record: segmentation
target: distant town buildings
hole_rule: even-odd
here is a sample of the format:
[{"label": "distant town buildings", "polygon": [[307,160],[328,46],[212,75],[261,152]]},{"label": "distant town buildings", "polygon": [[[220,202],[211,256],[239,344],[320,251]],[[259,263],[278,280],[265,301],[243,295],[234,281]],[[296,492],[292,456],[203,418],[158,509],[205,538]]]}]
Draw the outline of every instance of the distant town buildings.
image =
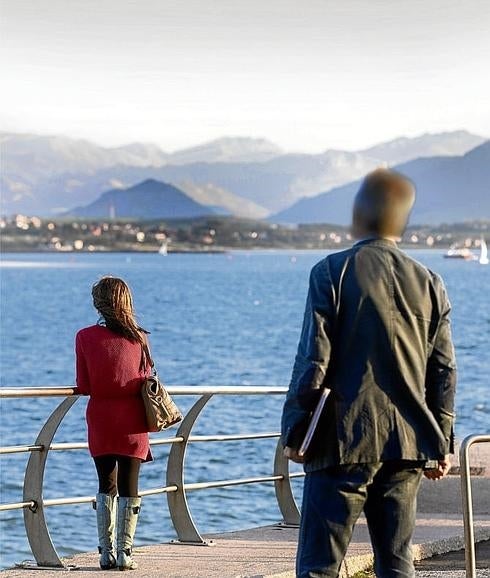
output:
[{"label": "distant town buildings", "polygon": [[[2,251],[57,251],[61,252],[100,251],[158,251],[164,243],[172,251],[219,251],[229,249],[279,249],[283,248],[314,249],[336,249],[352,244],[353,239],[348,228],[334,225],[312,225],[285,226],[271,223],[221,216],[178,221],[135,221],[126,219],[88,220],[49,219],[18,214],[11,217],[0,218],[1,245]],[[403,239],[403,244],[410,247],[445,248],[454,245],[469,248],[479,248],[482,237],[489,233],[490,221],[476,221],[450,225],[430,226],[411,226]]]}]

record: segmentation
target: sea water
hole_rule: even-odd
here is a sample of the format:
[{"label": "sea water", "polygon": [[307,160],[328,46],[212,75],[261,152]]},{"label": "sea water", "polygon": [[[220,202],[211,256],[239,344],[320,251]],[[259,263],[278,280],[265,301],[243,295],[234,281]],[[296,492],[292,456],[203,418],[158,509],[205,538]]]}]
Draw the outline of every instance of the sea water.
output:
[{"label": "sea water", "polygon": [[[166,384],[209,385],[287,385],[301,326],[309,269],[324,255],[317,252],[284,251],[162,256],[155,254],[4,254],[1,265],[1,387],[74,384],[74,337],[77,330],[98,320],[91,304],[90,287],[102,274],[123,276],[132,286],[140,324],[151,332],[150,338],[156,363]],[[453,307],[452,322],[458,362],[457,437],[490,431],[489,375],[490,308],[489,304],[490,268],[471,262],[444,259],[440,251],[416,251],[413,256],[444,277]],[[280,518],[271,483],[190,492],[189,501],[194,519],[201,533],[243,528],[277,522]],[[271,474],[276,439],[252,441],[191,444],[186,461],[186,483]],[[214,396],[195,426],[195,434],[224,434],[279,431],[282,396]],[[96,491],[96,474],[87,451],[51,452],[47,462],[44,498],[94,495]],[[95,516],[90,504],[46,508],[46,515],[53,542],[61,555],[96,549]],[[31,444],[48,416],[61,399],[6,399],[1,402],[1,445]],[[136,538],[136,545],[165,541],[174,537],[164,495],[145,497]],[[21,510],[0,513],[1,563],[2,567],[32,556],[25,537]],[[28,454],[0,456],[0,490],[2,503],[21,501],[24,470]],[[79,399],[62,423],[54,442],[86,441],[84,414],[86,399]],[[140,489],[165,486],[165,468],[168,446],[154,447],[155,462],[142,466]],[[197,398],[177,398],[178,403],[186,410]],[[300,498],[301,481],[294,481],[295,493]]]}]

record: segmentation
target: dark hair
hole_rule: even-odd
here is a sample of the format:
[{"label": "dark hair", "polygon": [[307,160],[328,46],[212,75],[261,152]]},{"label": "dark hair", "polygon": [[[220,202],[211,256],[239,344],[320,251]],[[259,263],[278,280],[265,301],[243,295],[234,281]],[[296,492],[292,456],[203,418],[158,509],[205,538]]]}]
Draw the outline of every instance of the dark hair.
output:
[{"label": "dark hair", "polygon": [[103,318],[107,328],[123,336],[134,343],[140,343],[142,347],[142,357],[140,370],[146,367],[149,361],[148,355],[146,335],[149,332],[139,326],[136,320],[133,305],[132,295],[129,287],[122,279],[110,276],[105,276],[92,286],[92,294],[94,306]]},{"label": "dark hair", "polygon": [[409,178],[398,172],[387,169],[376,169],[365,177],[355,198],[353,209],[353,234],[358,238],[368,235],[401,237],[407,225],[409,216],[415,200],[415,185]]}]

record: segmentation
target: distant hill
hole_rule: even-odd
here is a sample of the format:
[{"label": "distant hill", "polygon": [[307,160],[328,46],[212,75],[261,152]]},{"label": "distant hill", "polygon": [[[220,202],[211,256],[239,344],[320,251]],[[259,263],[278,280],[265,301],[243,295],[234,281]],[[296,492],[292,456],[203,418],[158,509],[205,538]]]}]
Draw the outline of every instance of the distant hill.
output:
[{"label": "distant hill", "polygon": [[163,152],[157,145],[134,143],[123,147],[105,148],[86,141],[53,136],[21,135],[1,132],[2,166],[0,185],[2,192],[1,213],[10,214],[18,212],[41,215],[59,214],[74,206],[89,204],[105,191],[115,188],[128,188],[148,178],[171,183],[202,204],[225,207],[232,215],[256,219],[282,210],[304,197],[311,197],[355,180],[379,165],[398,163],[429,155],[461,155],[485,139],[463,131],[457,131],[410,138],[402,138],[358,152],[331,150],[318,154],[285,153],[267,140],[240,137],[228,137],[172,153]]},{"label": "distant hill", "polygon": [[276,145],[267,140],[244,137],[226,137],[196,146],[179,150],[173,153],[164,152],[160,147],[151,143],[134,143],[117,147],[104,147],[83,139],[75,139],[59,135],[41,135],[0,132],[0,143],[5,172],[19,174],[24,172],[40,175],[53,175],[71,172],[93,171],[112,166],[160,166],[166,164],[186,164],[200,162],[256,162],[265,161],[283,154],[282,150]]},{"label": "distant hill", "polygon": [[206,143],[174,152],[169,156],[168,163],[177,165],[203,162],[210,163],[263,162],[284,154],[284,152],[275,144],[265,139],[244,137],[224,137]]},{"label": "distant hill", "polygon": [[192,218],[215,214],[223,214],[223,209],[213,208],[197,203],[182,191],[169,184],[149,179],[132,187],[125,189],[113,189],[104,193],[95,201],[86,206],[74,208],[66,215],[80,217],[109,218],[109,217],[150,219],[161,218],[165,219]]},{"label": "distant hill", "polygon": [[211,206],[219,206],[228,213],[237,217],[253,219],[260,219],[264,218],[268,215],[268,211],[263,207],[253,202],[232,193],[216,185],[209,183],[200,185],[190,181],[182,181],[178,183],[178,187],[194,200],[202,205]]},{"label": "distant hill", "polygon": [[[462,156],[422,158],[398,165],[394,168],[413,179],[417,186],[417,199],[410,222],[420,224],[431,224],[448,223],[474,219],[490,219],[490,140],[486,142]],[[310,223],[333,222],[344,225],[350,224],[353,199],[360,185],[360,179],[312,198],[305,198],[295,203],[291,207],[272,216],[270,220],[280,223]]]},{"label": "distant hill", "polygon": [[390,165],[399,164],[416,158],[440,156],[458,156],[463,154],[485,142],[485,138],[470,133],[461,129],[460,131],[446,132],[435,134],[426,133],[420,136],[411,138],[403,137],[396,139],[371,147],[360,152],[374,158],[382,159]]},{"label": "distant hill", "polygon": [[19,179],[22,175],[39,176],[51,176],[59,174],[75,172],[91,172],[107,167],[120,165],[133,166],[156,166],[165,163],[168,155],[155,145],[146,143],[135,143],[119,147],[111,148],[102,147],[86,140],[69,138],[62,136],[45,136],[41,135],[8,133],[2,132],[0,136],[0,143],[2,154],[3,173],[12,179],[15,174]]}]

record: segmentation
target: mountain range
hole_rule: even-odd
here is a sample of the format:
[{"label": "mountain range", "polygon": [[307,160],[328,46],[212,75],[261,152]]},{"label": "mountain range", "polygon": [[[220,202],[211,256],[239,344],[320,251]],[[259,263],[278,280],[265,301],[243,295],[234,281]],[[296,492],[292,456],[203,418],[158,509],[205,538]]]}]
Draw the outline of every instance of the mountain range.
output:
[{"label": "mountain range", "polygon": [[172,185],[151,179],[148,179],[132,187],[125,189],[115,189],[105,192],[96,200],[88,205],[75,208],[69,211],[68,216],[96,218],[105,217],[132,218],[141,219],[190,219],[213,214],[222,214],[223,210],[198,203],[183,192]]},{"label": "mountain range", "polygon": [[268,140],[239,137],[228,137],[172,153],[164,152],[156,145],[139,143],[113,148],[101,147],[88,141],[71,139],[67,137],[0,133],[0,145],[2,149],[2,169],[0,180],[2,195],[1,213],[5,214],[20,213],[48,215],[64,212],[76,206],[91,204],[104,191],[130,187],[149,178],[171,183],[199,204],[222,207],[223,211],[242,217],[261,218],[287,208],[303,197],[311,197],[355,180],[373,168],[387,163],[391,165],[422,157],[461,155],[482,143],[485,138],[463,131],[427,134],[411,138],[404,137],[357,152],[330,150],[317,154],[286,153]]},{"label": "mountain range", "polygon": [[[413,180],[417,189],[417,199],[410,222],[421,224],[436,224],[467,220],[490,219],[490,140],[460,156],[445,157],[441,156],[416,159],[393,167]],[[351,218],[352,204],[361,180],[357,180],[311,198],[303,198],[287,209],[272,216],[271,221],[282,223],[310,223],[333,222],[343,225],[349,224]]]}]

